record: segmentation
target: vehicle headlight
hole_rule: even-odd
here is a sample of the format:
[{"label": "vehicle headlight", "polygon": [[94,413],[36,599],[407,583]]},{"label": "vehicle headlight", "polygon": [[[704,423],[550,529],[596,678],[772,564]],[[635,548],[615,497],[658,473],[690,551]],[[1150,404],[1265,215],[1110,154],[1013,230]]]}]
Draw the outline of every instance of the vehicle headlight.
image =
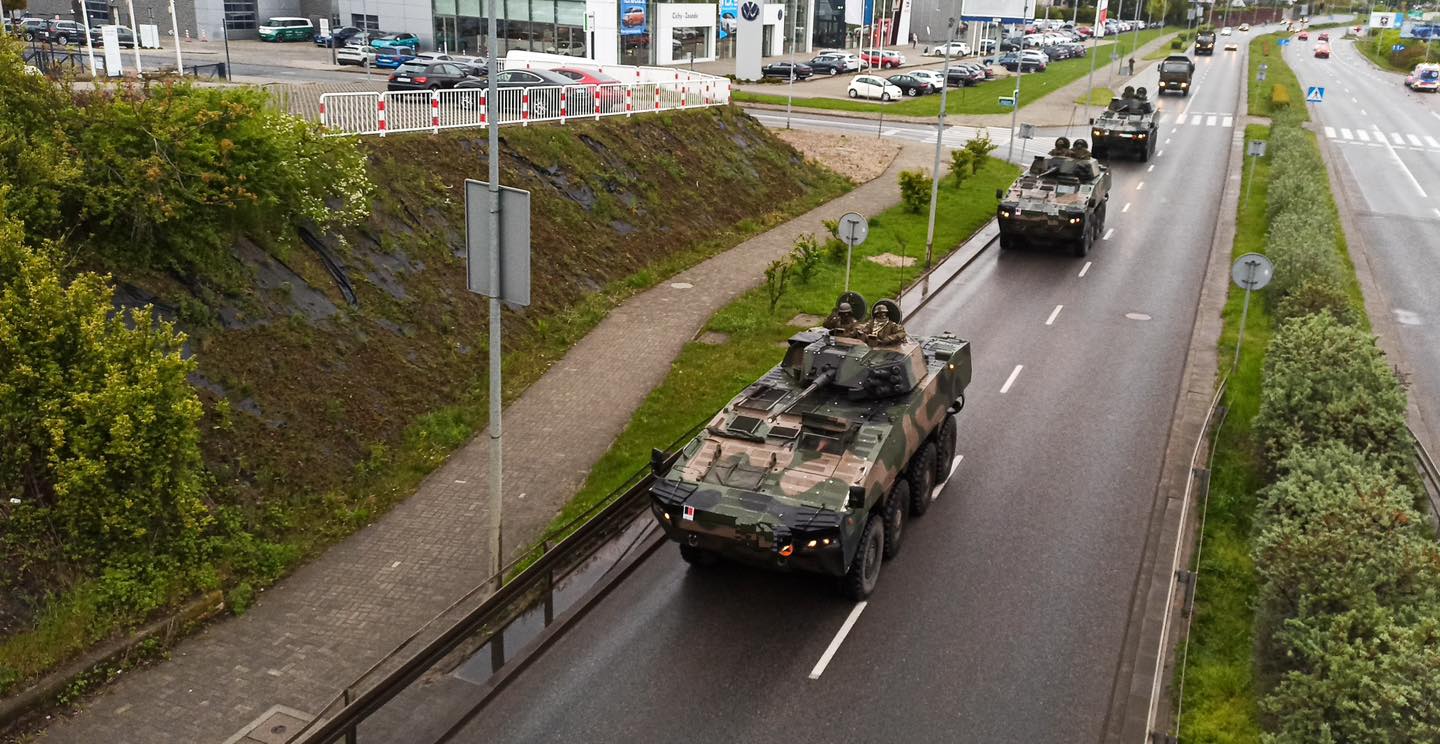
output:
[{"label": "vehicle headlight", "polygon": [[999,212],[1000,217],[1004,218],[1008,218],[1014,215],[1011,210],[1002,208]]},{"label": "vehicle headlight", "polygon": [[1145,139],[1149,136],[1148,135],[1144,133],[1141,133],[1135,136],[1140,139]]},{"label": "vehicle headlight", "polygon": [[1105,131],[1098,129],[1094,129],[1092,132],[1092,137],[1099,137],[1103,135]]}]

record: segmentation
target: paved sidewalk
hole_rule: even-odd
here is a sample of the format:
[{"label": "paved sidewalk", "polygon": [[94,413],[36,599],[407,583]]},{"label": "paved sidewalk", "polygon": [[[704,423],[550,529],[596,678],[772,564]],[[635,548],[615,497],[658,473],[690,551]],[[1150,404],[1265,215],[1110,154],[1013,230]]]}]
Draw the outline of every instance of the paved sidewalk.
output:
[{"label": "paved sidewalk", "polygon": [[[428,478],[410,499],[266,592],[243,617],[225,620],[178,644],[170,661],[126,675],[72,718],[56,721],[41,736],[42,741],[120,744],[219,744],[277,704],[312,714],[415,629],[485,578],[487,526],[486,495],[488,437],[482,433]],[[590,468],[609,447],[649,392],[664,379],[674,358],[717,309],[761,282],[764,266],[788,251],[799,234],[823,232],[822,220],[853,210],[872,212],[899,203],[897,176],[902,169],[929,168],[932,151],[926,147],[906,147],[882,176],[833,201],[677,275],[622,304],[506,410],[506,552],[535,540],[564,502],[580,487]]]}]

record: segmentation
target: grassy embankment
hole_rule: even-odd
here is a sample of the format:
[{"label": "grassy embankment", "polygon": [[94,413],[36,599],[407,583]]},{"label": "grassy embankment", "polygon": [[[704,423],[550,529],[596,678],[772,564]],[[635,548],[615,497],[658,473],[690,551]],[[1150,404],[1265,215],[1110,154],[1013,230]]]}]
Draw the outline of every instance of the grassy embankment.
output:
[{"label": "grassy embankment", "polygon": [[[1208,504],[1204,519],[1193,624],[1189,634],[1179,735],[1184,742],[1252,742],[1260,740],[1263,720],[1258,702],[1265,692],[1256,662],[1258,581],[1252,550],[1259,493],[1268,483],[1261,441],[1252,425],[1261,405],[1266,350],[1277,329],[1272,303],[1263,295],[1252,298],[1239,367],[1230,373],[1226,397],[1228,414],[1216,438]],[[1272,117],[1273,126],[1294,128],[1307,118],[1296,77],[1277,53],[1265,57],[1263,49],[1276,50],[1273,34],[1251,41],[1249,115]],[[1268,154],[1252,169],[1245,163],[1232,258],[1251,252],[1265,253],[1270,232],[1269,197],[1272,158]],[[1231,368],[1244,293],[1232,287],[1224,311],[1224,329],[1220,343],[1221,375]],[[1344,267],[1346,298],[1366,330],[1363,303],[1343,235],[1337,234],[1333,240]],[[1270,140],[1272,127],[1248,125],[1245,140]],[[1329,211],[1335,209],[1322,164],[1312,176],[1322,184]],[[1273,87],[1286,88],[1291,102],[1288,106],[1275,104]],[[1264,84],[1255,80],[1259,62],[1269,61],[1269,78]],[[1317,147],[1309,134],[1310,147]]]},{"label": "grassy embankment", "polygon": [[[615,443],[591,471],[583,488],[551,525],[560,527],[621,485],[648,462],[651,448],[674,442],[779,361],[784,341],[800,329],[788,322],[800,313],[824,317],[833,307],[844,281],[844,250],[837,256],[823,259],[808,284],[795,279],[771,312],[765,286],[755,288],[715,314],[705,326],[705,333],[722,335],[725,342],[714,344],[701,341],[689,342],[675,361],[665,381],[650,394]],[[921,272],[928,212],[911,213],[902,204],[870,218],[869,239],[854,251],[850,286],[871,301],[896,295]],[[941,185],[935,236],[936,260],[942,259],[994,216],[994,191],[1011,183],[1018,174],[1017,168],[996,159],[990,159],[958,189],[948,178]],[[890,268],[866,259],[885,253],[922,259],[908,268]]]},{"label": "grassy embankment", "polygon": [[[797,107],[830,110],[879,113],[912,116],[937,116],[939,112],[939,95],[931,95],[889,103],[836,98],[795,97],[792,103]],[[947,98],[947,114],[1002,114],[1011,111],[998,103],[998,97],[1011,95],[1015,86],[1012,77],[1003,77],[981,83],[973,87],[952,90]],[[1087,57],[1052,63],[1044,73],[1025,73],[1021,86],[1021,108],[1040,100],[1050,93],[1086,76],[1090,72],[1091,60]],[[1124,59],[1136,48],[1141,47],[1160,36],[1176,32],[1174,28],[1158,28],[1138,31],[1138,39],[1127,33],[1117,41],[1104,41],[1088,53],[1102,55],[1096,62],[1096,73],[1103,71],[1106,64],[1111,64],[1110,55],[1113,50]],[[754,93],[747,91],[736,91],[731,95],[734,101],[784,105],[788,100],[784,94]]]}]

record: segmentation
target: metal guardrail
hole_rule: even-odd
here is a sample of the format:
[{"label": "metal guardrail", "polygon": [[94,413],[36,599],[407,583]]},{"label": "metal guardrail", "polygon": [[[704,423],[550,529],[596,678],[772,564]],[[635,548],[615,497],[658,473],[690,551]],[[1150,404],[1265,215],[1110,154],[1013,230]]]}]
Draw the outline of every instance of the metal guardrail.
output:
[{"label": "metal guardrail", "polygon": [[1432,515],[1436,524],[1440,526],[1440,470],[1414,430],[1407,425],[1407,431],[1410,436],[1414,447],[1418,468],[1422,477],[1422,484],[1432,509]]},{"label": "metal guardrail", "polygon": [[[496,118],[500,126],[577,119],[709,107],[728,103],[728,82],[709,78],[697,80],[503,88],[497,91]],[[481,127],[488,126],[488,91],[479,87],[442,90],[330,93],[320,96],[320,123],[335,134],[366,135]]]},{"label": "metal guardrail", "polygon": [[[624,526],[644,514],[652,474],[648,464],[606,498],[503,567],[498,575],[490,577],[410,636],[335,697],[314,719],[288,739],[286,744],[356,744],[360,725],[466,644],[479,649],[491,644],[492,673],[505,665],[503,644],[492,644],[523,613],[544,604],[546,628],[554,621],[554,592],[558,584],[597,553]],[[518,569],[517,573],[477,606],[406,658],[401,654],[433,624]],[[700,429],[698,425],[669,447],[666,463],[674,463],[682,446]],[[392,667],[363,690],[356,689],[388,664]]]},{"label": "metal guardrail", "polygon": [[[1221,381],[1213,397],[1190,461],[1190,471],[1186,483],[1167,590],[1165,609],[1162,619],[1145,728],[1147,741],[1156,736],[1163,738],[1155,729],[1159,716],[1159,708],[1164,677],[1163,673],[1169,644],[1177,587],[1184,583],[1187,591],[1187,600],[1184,604],[1187,637],[1190,617],[1189,602],[1193,599],[1198,576],[1199,557],[1203,546],[1203,529],[1210,491],[1210,460],[1214,451],[1214,441],[1228,411],[1221,403],[1228,388],[1228,373]],[[1197,487],[1205,490],[1200,508],[1201,522],[1197,532],[1197,543],[1194,559],[1198,570],[1193,573],[1183,572],[1180,567],[1185,545],[1184,535],[1190,506],[1194,498]],[[1184,661],[1182,661],[1181,689],[1183,698],[1183,675]],[[1176,722],[1180,718],[1177,708]]]}]

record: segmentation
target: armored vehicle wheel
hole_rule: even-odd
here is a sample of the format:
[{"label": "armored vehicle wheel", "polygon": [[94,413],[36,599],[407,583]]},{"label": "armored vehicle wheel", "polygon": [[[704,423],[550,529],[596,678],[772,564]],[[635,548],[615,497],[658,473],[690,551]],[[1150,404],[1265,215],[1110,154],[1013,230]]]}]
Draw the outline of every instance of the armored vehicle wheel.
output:
[{"label": "armored vehicle wheel", "polygon": [[942,484],[948,479],[955,454],[957,435],[957,424],[953,414],[948,414],[935,434],[936,448],[936,454],[934,483]]},{"label": "armored vehicle wheel", "polygon": [[714,566],[719,562],[719,556],[709,551],[696,547],[681,543],[679,549],[682,559],[691,565],[703,568]]},{"label": "armored vehicle wheel", "polygon": [[909,482],[910,510],[914,516],[924,515],[932,500],[933,486],[935,482],[936,458],[937,447],[933,441],[927,441],[911,460],[906,475]]},{"label": "armored vehicle wheel", "polygon": [[1002,251],[1014,250],[1022,247],[1023,243],[1019,237],[1006,235],[1002,233],[999,240],[999,244]]},{"label": "armored vehicle wheel", "polygon": [[1087,226],[1080,239],[1073,247],[1073,252],[1076,257],[1084,257],[1090,252],[1095,236],[1094,230]]},{"label": "armored vehicle wheel", "polygon": [[852,600],[859,601],[868,598],[873,591],[877,582],[884,549],[884,527],[880,515],[874,514],[869,518],[861,535],[860,543],[849,569],[843,579],[843,589],[846,596]]},{"label": "armored vehicle wheel", "polygon": [[907,513],[911,506],[910,484],[904,479],[897,479],[887,500],[884,510],[885,517],[884,558],[889,560],[899,553],[902,544]]}]

